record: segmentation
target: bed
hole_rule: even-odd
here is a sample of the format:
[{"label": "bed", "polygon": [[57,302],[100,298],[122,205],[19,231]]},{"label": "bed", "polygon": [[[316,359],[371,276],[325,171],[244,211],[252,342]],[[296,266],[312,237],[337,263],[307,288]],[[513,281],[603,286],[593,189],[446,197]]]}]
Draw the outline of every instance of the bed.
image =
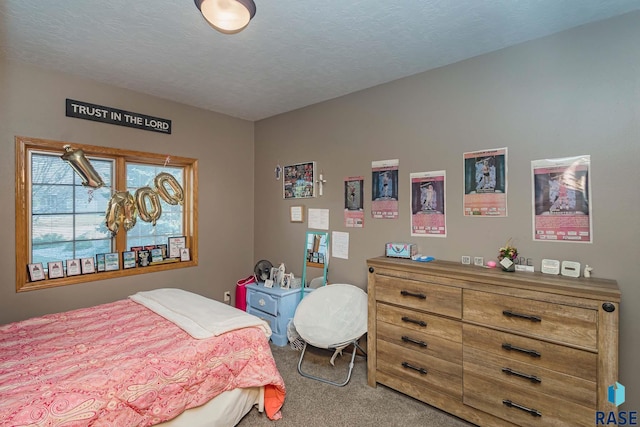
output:
[{"label": "bed", "polygon": [[271,419],[279,419],[286,392],[284,383],[273,358],[268,342],[271,331],[267,323],[238,309],[180,289],[159,289],[154,291],[140,292],[125,299],[92,307],[44,316],[0,326],[0,426],[141,426],[160,425],[164,427],[233,426],[256,405]]}]

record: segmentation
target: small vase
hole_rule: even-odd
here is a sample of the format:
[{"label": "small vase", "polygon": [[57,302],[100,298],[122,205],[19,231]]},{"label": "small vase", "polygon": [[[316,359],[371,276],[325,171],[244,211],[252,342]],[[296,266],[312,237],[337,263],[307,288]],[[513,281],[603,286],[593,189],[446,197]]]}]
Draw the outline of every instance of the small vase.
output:
[{"label": "small vase", "polygon": [[512,264],[510,267],[506,268],[502,266],[502,270],[506,272],[515,272],[515,264]]},{"label": "small vase", "polygon": [[499,261],[499,264],[503,271],[510,272],[515,272],[515,263],[509,259],[508,258],[504,258]]}]

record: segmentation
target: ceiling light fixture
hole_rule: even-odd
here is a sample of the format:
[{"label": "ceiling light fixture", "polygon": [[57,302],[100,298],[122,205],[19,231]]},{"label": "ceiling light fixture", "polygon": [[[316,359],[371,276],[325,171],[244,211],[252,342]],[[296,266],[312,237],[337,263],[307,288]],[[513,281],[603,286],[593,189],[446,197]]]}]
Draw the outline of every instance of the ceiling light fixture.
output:
[{"label": "ceiling light fixture", "polygon": [[195,0],[196,5],[206,20],[214,29],[225,34],[232,34],[237,33],[245,28],[256,13],[256,6],[253,0]]}]

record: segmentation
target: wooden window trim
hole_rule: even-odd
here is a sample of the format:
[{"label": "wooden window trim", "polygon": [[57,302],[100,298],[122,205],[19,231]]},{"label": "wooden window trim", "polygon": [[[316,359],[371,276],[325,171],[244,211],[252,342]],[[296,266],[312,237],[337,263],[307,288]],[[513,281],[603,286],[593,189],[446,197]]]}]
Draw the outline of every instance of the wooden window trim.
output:
[{"label": "wooden window trim", "polygon": [[[26,266],[30,261],[29,249],[30,245],[29,215],[30,193],[27,173],[29,169],[28,154],[30,150],[35,150],[63,154],[66,144],[75,149],[81,147],[87,156],[104,156],[116,158],[116,167],[115,186],[118,191],[126,190],[125,174],[123,165],[125,161],[151,165],[164,164],[167,155],[82,144],[16,136],[15,215],[16,229],[16,292],[21,292],[96,281],[197,266],[198,262],[198,159],[170,155],[170,165],[185,167],[184,182],[184,222],[183,227],[191,257],[190,261],[180,262],[106,272],[30,282]],[[115,250],[120,253],[125,252],[126,237],[123,231],[115,236]]]}]

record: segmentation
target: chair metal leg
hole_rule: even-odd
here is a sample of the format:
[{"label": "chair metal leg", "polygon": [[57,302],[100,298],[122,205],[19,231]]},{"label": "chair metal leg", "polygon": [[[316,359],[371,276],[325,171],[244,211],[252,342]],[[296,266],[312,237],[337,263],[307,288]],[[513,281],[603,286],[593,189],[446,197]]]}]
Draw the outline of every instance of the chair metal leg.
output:
[{"label": "chair metal leg", "polygon": [[354,348],[352,353],[346,378],[343,382],[337,382],[333,381],[323,378],[315,376],[302,371],[302,363],[307,346],[307,344],[305,341],[300,357],[297,368],[299,373],[304,377],[320,381],[328,384],[333,385],[340,387],[345,386],[350,380],[354,366],[354,362],[356,355],[357,349],[363,350],[358,344],[357,339],[349,345],[353,344]]}]

